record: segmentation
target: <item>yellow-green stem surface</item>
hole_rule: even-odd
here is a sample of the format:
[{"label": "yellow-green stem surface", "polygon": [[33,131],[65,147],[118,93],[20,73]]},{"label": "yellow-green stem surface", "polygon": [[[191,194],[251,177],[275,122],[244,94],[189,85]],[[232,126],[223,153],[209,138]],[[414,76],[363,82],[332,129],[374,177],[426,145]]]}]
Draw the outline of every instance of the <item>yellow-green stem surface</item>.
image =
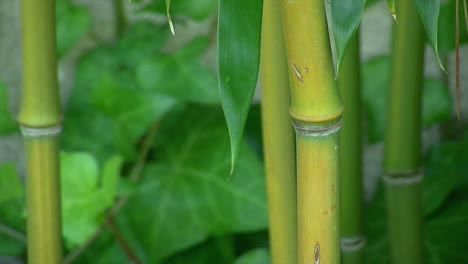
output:
[{"label": "yellow-green stem surface", "polygon": [[28,263],[35,264],[58,264],[62,262],[61,220],[60,215],[60,205],[59,166],[57,161],[59,157],[59,138],[41,137],[39,138],[26,138],[24,142],[26,153],[27,178],[26,182],[28,219],[27,224],[28,248]]},{"label": "yellow-green stem surface", "polygon": [[280,4],[279,0],[264,0],[262,35],[261,62],[262,104],[262,123],[264,143],[264,155],[268,202],[271,263],[276,264],[297,263],[297,226],[295,157],[294,153],[295,147],[293,129],[291,125],[291,119],[288,112],[290,104],[288,73],[281,21]]},{"label": "yellow-green stem surface", "polygon": [[338,92],[335,86],[333,65],[324,5],[324,0],[281,0],[283,24],[287,52],[292,104],[290,113],[296,124],[319,131],[309,134],[296,131],[298,212],[298,264],[318,263],[323,264],[340,264],[339,233],[339,202],[338,165],[339,133],[331,131],[333,126],[341,119],[343,108]]}]

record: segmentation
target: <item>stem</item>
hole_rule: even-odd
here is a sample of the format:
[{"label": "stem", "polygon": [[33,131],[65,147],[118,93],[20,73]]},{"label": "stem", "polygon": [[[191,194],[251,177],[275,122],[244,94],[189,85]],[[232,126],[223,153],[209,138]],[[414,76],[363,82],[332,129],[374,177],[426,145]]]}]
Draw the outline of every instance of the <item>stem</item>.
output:
[{"label": "stem", "polygon": [[27,243],[27,239],[25,235],[22,233],[4,224],[0,224],[0,233],[2,233],[21,242],[26,243]]},{"label": "stem", "polygon": [[22,65],[23,79],[23,86],[20,111],[18,119],[22,129],[26,154],[26,166],[27,176],[26,181],[28,218],[27,222],[28,244],[28,262],[36,264],[58,264],[62,262],[61,217],[60,211],[59,138],[62,117],[59,100],[59,93],[57,79],[56,43],[55,32],[55,7],[54,0],[37,1],[33,0],[21,0],[22,50],[23,61]]},{"label": "stem", "polygon": [[141,262],[133,251],[120,232],[114,221],[113,217],[109,215],[106,219],[106,223],[109,228],[110,229],[112,234],[128,258],[130,260],[135,264],[140,264]]},{"label": "stem", "polygon": [[343,108],[334,80],[333,62],[331,52],[324,4],[323,0],[294,1],[282,0],[283,21],[290,77],[292,105],[290,111],[296,129],[297,159],[298,223],[298,264],[323,263],[340,264],[339,232],[338,149],[339,137],[338,132],[340,128]]},{"label": "stem", "polygon": [[122,35],[123,32],[127,26],[127,22],[125,10],[123,2],[123,0],[114,0],[114,4],[116,20],[116,35],[118,36]]},{"label": "stem", "polygon": [[280,4],[277,0],[264,0],[261,57],[262,108],[262,123],[264,143],[264,152],[268,201],[270,243],[272,259],[271,264],[297,263],[297,216],[295,163],[294,152],[294,135],[291,126],[291,119],[288,113],[290,102],[288,73],[281,21]]},{"label": "stem", "polygon": [[392,263],[410,263],[414,264],[425,263],[423,259],[422,218],[420,184],[421,174],[421,148],[422,100],[424,45],[425,37],[423,28],[413,1],[397,0],[396,5],[399,20],[399,24],[394,24],[391,76],[392,80],[389,99],[384,151],[384,178],[386,187],[391,259]]},{"label": "stem", "polygon": [[[93,244],[93,243],[104,230],[106,226],[106,222],[108,217],[113,217],[117,216],[123,206],[128,202],[129,196],[123,196],[118,199],[110,210],[106,218],[106,221],[101,224],[96,230],[92,236],[82,245],[69,254],[64,260],[64,264],[70,264],[74,262],[85,250]],[[150,129],[148,133],[143,140],[141,148],[135,165],[130,175],[130,181],[137,182],[141,176],[150,150],[157,132],[159,128],[159,121],[157,121]]]},{"label": "stem", "polygon": [[363,230],[363,218],[362,173],[361,105],[360,92],[360,68],[359,45],[359,30],[351,40],[342,64],[341,70],[338,83],[341,95],[346,111],[344,114],[342,129],[340,136],[340,188],[341,226],[342,264],[363,263],[363,247],[364,243]]}]

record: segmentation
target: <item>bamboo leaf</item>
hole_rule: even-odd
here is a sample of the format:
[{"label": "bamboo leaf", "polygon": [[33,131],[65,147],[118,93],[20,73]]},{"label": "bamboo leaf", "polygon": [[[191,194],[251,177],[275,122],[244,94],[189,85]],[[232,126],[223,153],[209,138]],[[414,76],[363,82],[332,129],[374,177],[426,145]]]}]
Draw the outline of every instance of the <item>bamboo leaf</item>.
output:
[{"label": "bamboo leaf", "polygon": [[231,174],[232,174],[238,154],[247,116],[257,83],[259,69],[261,24],[262,18],[262,0],[220,0],[219,5],[218,30],[218,75],[220,95],[225,116],[230,136],[231,146]]},{"label": "bamboo leaf", "polygon": [[363,11],[365,6],[366,0],[331,0],[331,15],[333,28],[333,32],[335,43],[337,55],[336,71],[336,75],[338,75],[340,67],[344,57],[345,52],[350,40],[355,33],[359,25]]},{"label": "bamboo leaf", "polygon": [[440,59],[439,54],[437,37],[438,29],[438,22],[440,6],[440,0],[414,0],[415,5],[418,11],[423,25],[425,29],[427,38],[436,55],[439,66],[442,70],[446,71]]},{"label": "bamboo leaf", "polygon": [[166,12],[169,25],[171,31],[174,36],[175,36],[175,32],[172,20],[170,13],[170,6],[171,0],[166,0]]},{"label": "bamboo leaf", "polygon": [[391,14],[395,21],[397,21],[397,17],[395,7],[395,0],[387,0],[387,6]]}]

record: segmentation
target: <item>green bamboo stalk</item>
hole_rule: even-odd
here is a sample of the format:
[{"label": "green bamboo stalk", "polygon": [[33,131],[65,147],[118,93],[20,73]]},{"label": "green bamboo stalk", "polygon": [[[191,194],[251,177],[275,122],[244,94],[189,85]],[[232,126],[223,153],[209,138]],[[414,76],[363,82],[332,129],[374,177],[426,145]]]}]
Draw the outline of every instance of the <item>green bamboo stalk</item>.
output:
[{"label": "green bamboo stalk", "polygon": [[398,17],[398,23],[394,25],[392,54],[391,83],[385,140],[384,157],[384,173],[383,177],[386,187],[391,259],[391,263],[400,264],[415,264],[424,263],[423,254],[421,192],[421,180],[422,176],[421,161],[421,139],[422,109],[421,100],[422,96],[423,76],[424,45],[425,39],[424,30],[413,2],[405,0],[395,0]]},{"label": "green bamboo stalk", "polygon": [[37,1],[33,0],[22,0],[21,5],[22,43],[22,59],[23,85],[20,111],[18,119],[22,129],[26,154],[26,168],[27,174],[26,181],[28,218],[27,223],[28,251],[28,262],[35,264],[58,264],[62,262],[61,220],[60,213],[59,154],[59,137],[62,117],[59,100],[59,93],[57,81],[57,75],[54,0]]},{"label": "green bamboo stalk", "polygon": [[264,153],[268,201],[271,264],[297,263],[297,217],[295,161],[294,154],[294,135],[288,110],[290,106],[289,83],[281,21],[280,2],[276,0],[265,0],[263,10],[261,54],[262,111],[262,123],[264,143]]},{"label": "green bamboo stalk", "polygon": [[296,131],[298,214],[298,264],[325,263],[340,264],[339,227],[339,205],[338,162],[339,132],[343,108],[338,91],[335,86],[333,65],[325,12],[324,1],[320,0],[296,1],[283,0],[282,5],[282,13],[290,77],[292,105],[290,111]]},{"label": "green bamboo stalk", "polygon": [[360,87],[360,75],[359,30],[350,42],[343,60],[339,77],[338,84],[340,92],[346,111],[343,116],[343,120],[342,129],[340,133],[340,183],[341,241],[342,263],[347,264],[363,263],[363,248],[365,241],[363,234],[363,219],[362,170],[361,110]]}]

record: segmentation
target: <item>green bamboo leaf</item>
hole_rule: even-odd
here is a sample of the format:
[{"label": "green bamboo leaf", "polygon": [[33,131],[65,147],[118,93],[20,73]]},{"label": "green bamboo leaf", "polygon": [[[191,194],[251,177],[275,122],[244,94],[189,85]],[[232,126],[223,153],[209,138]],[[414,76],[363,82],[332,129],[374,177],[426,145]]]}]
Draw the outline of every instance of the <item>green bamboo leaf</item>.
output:
[{"label": "green bamboo leaf", "polygon": [[440,68],[446,72],[446,71],[440,59],[439,54],[437,38],[438,28],[438,22],[440,6],[440,0],[414,0],[415,5],[419,13],[422,22],[425,29],[427,38],[435,53]]},{"label": "green bamboo leaf", "polygon": [[338,75],[339,71],[345,52],[350,40],[353,36],[358,28],[363,11],[365,6],[366,0],[331,0],[331,15],[333,28],[333,32],[335,43],[337,55],[336,71],[336,75]]},{"label": "green bamboo leaf", "polygon": [[166,12],[169,25],[171,31],[174,36],[175,36],[175,32],[172,20],[170,13],[170,6],[171,0],[166,0]]},{"label": "green bamboo leaf", "polygon": [[395,21],[397,21],[396,11],[395,6],[395,0],[387,0],[387,6],[391,14]]},{"label": "green bamboo leaf", "polygon": [[220,0],[219,5],[218,32],[218,75],[220,95],[225,116],[230,136],[231,146],[231,175],[234,168],[251,102],[253,97],[257,81],[259,69],[262,12],[263,0]]}]

